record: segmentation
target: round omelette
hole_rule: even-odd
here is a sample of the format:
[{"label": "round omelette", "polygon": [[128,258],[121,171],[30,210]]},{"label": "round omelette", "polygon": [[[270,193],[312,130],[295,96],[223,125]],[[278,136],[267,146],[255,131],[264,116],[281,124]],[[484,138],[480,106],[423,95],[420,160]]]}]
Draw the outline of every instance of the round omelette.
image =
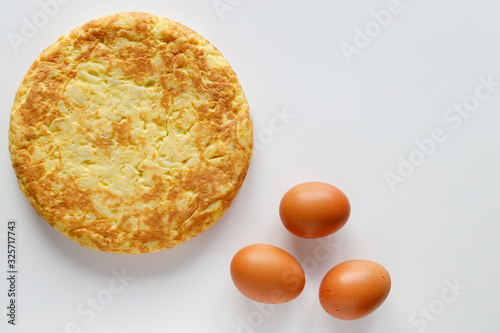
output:
[{"label": "round omelette", "polygon": [[252,123],[247,102],[236,75],[219,51],[199,34],[174,21],[144,13],[120,13],[93,20],[75,29],[42,52],[29,69],[17,92],[11,114],[9,133],[9,148],[12,162],[20,187],[38,214],[63,235],[89,248],[116,253],[147,253],[176,246],[199,234],[221,218],[237,194],[246,175],[250,162],[253,144]]}]

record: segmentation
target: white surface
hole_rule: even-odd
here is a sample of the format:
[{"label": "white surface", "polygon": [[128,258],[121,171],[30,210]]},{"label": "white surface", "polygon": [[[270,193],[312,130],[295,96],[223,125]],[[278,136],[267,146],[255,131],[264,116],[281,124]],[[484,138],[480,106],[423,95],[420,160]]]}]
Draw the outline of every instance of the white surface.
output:
[{"label": "white surface", "polygon": [[[500,298],[498,254],[500,250],[500,172],[500,87],[455,129],[443,117],[447,109],[474,95],[480,76],[500,81],[500,6],[497,0],[459,1],[400,1],[401,12],[348,63],[340,48],[342,42],[353,43],[355,28],[373,24],[370,12],[385,9],[390,1],[274,1],[220,0],[232,9],[219,16],[212,0],[187,1],[159,0],[72,0],[60,5],[48,22],[15,51],[7,36],[22,35],[23,22],[44,9],[34,0],[0,2],[1,91],[1,165],[0,234],[5,232],[8,218],[18,220],[18,324],[14,327],[6,323],[7,279],[0,281],[0,332],[124,332],[212,332],[216,333],[283,332],[405,333],[428,332],[500,333]],[[42,50],[75,27],[95,17],[122,11],[143,11],[177,20],[201,33],[223,52],[240,78],[251,107],[257,144],[266,143],[260,151],[256,149],[247,179],[232,207],[218,223],[201,235],[177,248],[147,255],[114,255],[90,250],[64,238],[36,215],[18,188],[8,155],[7,138],[9,114],[16,89],[33,60]],[[280,246],[298,258],[308,274],[306,288],[297,299],[284,305],[261,306],[244,298],[231,283],[228,266],[234,253],[245,245],[259,242]],[[334,265],[353,258],[372,259],[384,265],[392,275],[393,285],[389,298],[380,309],[366,319],[345,323],[327,315],[320,306],[316,293],[322,276]],[[288,233],[279,222],[278,204],[285,191],[298,183],[311,180],[325,181],[340,187],[352,201],[352,215],[346,227],[324,241],[334,254],[328,256],[317,240],[301,240]],[[448,138],[392,192],[383,174],[397,171],[400,155],[407,159],[418,148],[413,141],[430,138],[434,128],[441,128]],[[6,241],[0,238],[0,277],[6,274]],[[113,269],[135,277],[122,287],[114,282]],[[283,110],[295,117],[285,124],[272,118]],[[88,302],[96,297],[106,304],[93,311]],[[454,293],[446,285],[455,282],[468,288]],[[420,312],[431,306],[427,320]]]}]

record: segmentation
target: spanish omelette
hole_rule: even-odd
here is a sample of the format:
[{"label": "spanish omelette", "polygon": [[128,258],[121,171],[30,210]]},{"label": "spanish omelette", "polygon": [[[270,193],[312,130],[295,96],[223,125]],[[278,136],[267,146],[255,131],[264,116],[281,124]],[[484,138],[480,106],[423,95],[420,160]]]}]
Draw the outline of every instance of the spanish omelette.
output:
[{"label": "spanish omelette", "polygon": [[219,51],[199,34],[177,22],[145,13],[120,13],[95,19],[75,29],[42,52],[33,63],[17,91],[11,113],[9,132],[9,149],[13,166],[21,189],[38,214],[63,235],[89,248],[116,253],[146,253],[174,247],[201,233],[222,217],[238,193],[249,167],[253,145],[252,122],[247,101],[235,73]]}]

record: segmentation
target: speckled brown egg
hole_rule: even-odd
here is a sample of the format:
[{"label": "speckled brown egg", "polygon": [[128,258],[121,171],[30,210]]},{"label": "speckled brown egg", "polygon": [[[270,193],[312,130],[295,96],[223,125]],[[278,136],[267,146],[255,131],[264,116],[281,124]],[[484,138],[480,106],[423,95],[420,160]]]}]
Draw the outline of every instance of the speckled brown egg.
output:
[{"label": "speckled brown egg", "polygon": [[254,244],[245,247],[238,251],[234,256],[231,262],[230,269],[232,279],[237,289],[245,296],[255,301],[271,304],[276,304],[288,302],[296,298],[303,290],[305,283],[305,275],[301,266],[295,258],[287,252],[278,247],[266,244]]},{"label": "speckled brown egg", "polygon": [[341,263],[330,270],[324,277],[320,285],[319,292],[319,299],[321,304],[325,311],[334,317],[345,320],[354,320],[367,316],[377,309],[386,299],[391,289],[391,279],[387,270],[381,265],[375,262],[366,260],[352,260]]}]

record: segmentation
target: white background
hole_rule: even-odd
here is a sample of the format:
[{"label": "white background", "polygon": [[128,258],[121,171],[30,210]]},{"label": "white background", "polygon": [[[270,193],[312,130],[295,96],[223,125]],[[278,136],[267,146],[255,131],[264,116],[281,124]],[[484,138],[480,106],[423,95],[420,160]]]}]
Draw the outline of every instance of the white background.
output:
[{"label": "white background", "polygon": [[[210,332],[218,333],[283,332],[405,333],[427,332],[500,332],[500,272],[498,256],[500,249],[500,155],[500,86],[460,123],[443,119],[448,109],[465,101],[472,101],[481,76],[500,83],[500,5],[497,0],[456,1],[434,0],[400,0],[399,11],[381,31],[372,30],[371,42],[348,60],[340,49],[343,42],[353,44],[357,29],[377,28],[371,12],[386,9],[390,1],[263,1],[221,0],[227,11],[218,13],[212,0],[71,0],[52,8],[52,16],[24,43],[14,46],[8,39],[15,35],[23,38],[23,25],[44,10],[37,0],[0,1],[1,96],[0,191],[0,332],[31,332],[50,333],[73,332]],[[224,54],[238,75],[248,99],[255,125],[256,149],[247,178],[236,200],[224,217],[205,233],[174,249],[146,255],[116,255],[90,250],[64,238],[38,217],[20,191],[8,155],[7,138],[9,115],[16,89],[36,56],[63,34],[93,18],[122,11],[143,11],[177,20],[202,34]],[[290,252],[303,264],[308,277],[303,294],[288,304],[262,307],[242,296],[233,285],[228,271],[231,258],[241,247],[259,242],[277,245]],[[360,321],[344,322],[329,316],[320,306],[317,296],[319,283],[326,272],[341,261],[358,258],[374,260],[384,265],[392,275],[393,286],[387,301],[376,312]],[[279,221],[278,208],[281,197],[292,185],[313,180],[328,182],[342,189],[351,200],[352,214],[348,224],[339,232],[321,242],[300,239],[288,233]],[[16,327],[7,324],[6,242],[4,235],[10,218],[18,219],[18,316]],[[444,131],[446,138],[420,164],[391,188],[386,178],[387,171],[397,174],[401,159],[422,157],[414,140],[426,141],[436,127]],[[113,272],[123,271],[131,277],[118,293],[110,294],[109,283],[115,283]],[[98,312],[87,305],[92,298],[98,299]],[[450,290],[447,284],[457,284],[466,289]],[[286,114],[289,119],[281,120],[276,116]]]}]

